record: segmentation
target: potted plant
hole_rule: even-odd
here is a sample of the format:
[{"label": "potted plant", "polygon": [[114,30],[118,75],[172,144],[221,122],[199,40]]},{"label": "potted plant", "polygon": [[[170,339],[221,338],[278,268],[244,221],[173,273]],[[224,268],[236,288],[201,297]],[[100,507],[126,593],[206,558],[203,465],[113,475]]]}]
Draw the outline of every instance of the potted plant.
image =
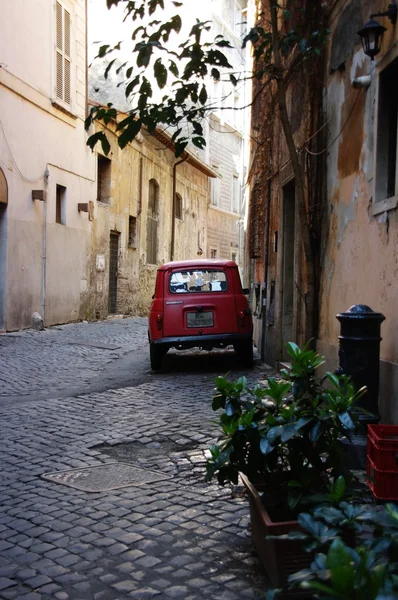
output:
[{"label": "potted plant", "polygon": [[328,494],[339,493],[337,480],[339,476],[349,477],[341,439],[355,429],[357,413],[355,402],[366,390],[355,391],[347,376],[327,373],[323,381],[316,379],[315,371],[324,361],[317,353],[305,347],[301,350],[295,343],[288,343],[287,349],[292,360],[291,371],[282,371],[280,379],[269,377],[266,386],[257,385],[252,389],[243,377],[234,382],[222,377],[217,378],[212,407],[214,411],[222,410],[219,421],[223,434],[217,444],[211,447],[206,467],[207,481],[216,476],[220,483],[237,483],[240,475],[248,493],[250,502],[252,536],[265,567],[274,585],[282,586],[286,583],[288,575],[308,563],[309,559],[302,549],[300,542],[289,540],[275,540],[274,536],[301,529],[296,517],[305,503],[319,501],[320,495],[326,498]]},{"label": "potted plant", "polygon": [[[301,538],[307,550],[316,553],[308,568],[290,575],[289,582],[291,588],[299,587],[315,598],[345,600],[395,600],[398,596],[398,507],[391,504],[381,507],[357,506],[342,501],[339,506],[321,506],[308,513],[299,514],[298,520],[304,533],[300,534],[290,533],[287,537]],[[273,600],[280,597],[281,590],[274,589],[267,592],[265,600]],[[347,541],[347,528],[357,535],[351,535],[351,543]]]}]

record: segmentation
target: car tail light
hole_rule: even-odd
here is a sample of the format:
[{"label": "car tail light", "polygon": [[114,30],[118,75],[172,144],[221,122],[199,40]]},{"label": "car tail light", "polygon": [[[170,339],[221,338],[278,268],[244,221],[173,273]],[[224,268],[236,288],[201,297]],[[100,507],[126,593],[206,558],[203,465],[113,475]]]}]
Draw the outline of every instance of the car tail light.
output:
[{"label": "car tail light", "polygon": [[245,315],[244,311],[240,310],[242,311],[239,311],[238,316],[240,321],[240,325],[242,326],[244,325]]},{"label": "car tail light", "polygon": [[162,329],[163,315],[159,313],[156,316],[156,325],[158,330],[160,330]]}]

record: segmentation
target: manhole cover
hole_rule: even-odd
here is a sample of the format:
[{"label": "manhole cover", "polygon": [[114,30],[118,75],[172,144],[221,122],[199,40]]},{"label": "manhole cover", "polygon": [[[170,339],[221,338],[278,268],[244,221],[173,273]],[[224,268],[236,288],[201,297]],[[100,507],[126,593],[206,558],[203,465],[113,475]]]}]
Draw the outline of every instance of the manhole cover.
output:
[{"label": "manhole cover", "polygon": [[163,480],[169,479],[169,476],[159,472],[138,468],[126,463],[110,463],[97,466],[43,474],[42,478],[53,482],[63,484],[87,492],[99,492],[132,486],[138,486]]}]

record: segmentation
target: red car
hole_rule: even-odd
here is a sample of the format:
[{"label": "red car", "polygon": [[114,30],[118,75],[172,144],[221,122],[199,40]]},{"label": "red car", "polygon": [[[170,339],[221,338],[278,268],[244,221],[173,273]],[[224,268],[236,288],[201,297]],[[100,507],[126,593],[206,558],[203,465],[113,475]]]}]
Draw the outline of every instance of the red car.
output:
[{"label": "red car", "polygon": [[253,351],[252,338],[253,326],[251,313],[246,296],[250,291],[242,288],[238,268],[235,262],[228,260],[197,260],[168,262],[158,268],[155,291],[149,314],[149,338],[151,367],[155,370],[160,369],[163,357],[170,348],[183,349],[198,347],[203,349],[222,348],[232,345],[239,356],[243,365],[251,368],[253,361]]}]

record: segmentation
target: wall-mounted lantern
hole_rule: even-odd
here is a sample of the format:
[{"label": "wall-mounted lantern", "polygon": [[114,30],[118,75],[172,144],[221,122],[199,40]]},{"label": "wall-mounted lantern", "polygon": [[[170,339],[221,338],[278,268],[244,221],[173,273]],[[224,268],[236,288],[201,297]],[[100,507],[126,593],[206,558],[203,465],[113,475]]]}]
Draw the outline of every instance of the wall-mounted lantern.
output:
[{"label": "wall-mounted lantern", "polygon": [[383,12],[374,13],[370,15],[370,20],[366,23],[362,29],[357,32],[360,37],[365,54],[373,60],[376,55],[380,52],[383,35],[386,30],[386,28],[378,23],[375,19],[375,17],[388,17],[392,24],[395,25],[397,21],[398,8],[395,0],[390,3],[387,11]]}]

